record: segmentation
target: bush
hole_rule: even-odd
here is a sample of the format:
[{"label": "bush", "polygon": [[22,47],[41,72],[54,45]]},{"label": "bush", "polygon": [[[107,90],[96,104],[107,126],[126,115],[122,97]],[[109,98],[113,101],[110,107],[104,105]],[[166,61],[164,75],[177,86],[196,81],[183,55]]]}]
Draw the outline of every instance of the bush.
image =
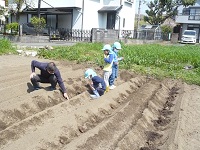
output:
[{"label": "bush", "polygon": [[31,20],[31,22],[33,25],[37,34],[43,30],[41,29],[44,29],[46,25],[46,22],[44,18],[32,17]]},{"label": "bush", "polygon": [[162,27],[161,25],[162,35],[162,39],[165,40],[170,40],[169,35],[169,34],[173,32],[173,28],[172,27],[167,25],[163,25]]},{"label": "bush", "polygon": [[10,23],[6,25],[6,30],[9,30],[7,31],[11,30],[11,33],[16,34],[14,35],[18,34],[19,24],[16,22],[12,22],[14,23]]},{"label": "bush", "polygon": [[163,33],[172,33],[173,31],[172,27],[171,27],[167,25],[163,25],[162,27],[161,25],[161,29]]}]

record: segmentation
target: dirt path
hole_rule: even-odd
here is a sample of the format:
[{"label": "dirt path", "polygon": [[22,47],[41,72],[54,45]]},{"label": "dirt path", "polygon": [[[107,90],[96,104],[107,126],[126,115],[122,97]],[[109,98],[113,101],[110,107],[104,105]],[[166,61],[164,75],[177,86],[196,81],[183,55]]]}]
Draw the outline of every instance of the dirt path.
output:
[{"label": "dirt path", "polygon": [[[87,90],[86,81],[83,77],[84,71],[89,65],[74,64],[67,62],[56,62],[68,91],[70,98],[68,101],[63,98],[59,90],[52,92],[47,90],[49,85],[41,84],[44,88],[34,92],[29,81],[31,57],[26,57],[7,55],[9,56],[0,56],[0,76],[0,137],[0,149],[3,150],[109,150],[154,150],[158,149],[163,150],[200,150],[200,86],[190,85],[174,80],[167,79],[163,81],[148,78],[136,75],[127,71],[121,71],[120,76],[117,81],[117,88],[107,93],[97,100],[91,100]],[[103,73],[95,67],[94,68],[99,74]],[[38,59],[42,61],[49,61]]]}]

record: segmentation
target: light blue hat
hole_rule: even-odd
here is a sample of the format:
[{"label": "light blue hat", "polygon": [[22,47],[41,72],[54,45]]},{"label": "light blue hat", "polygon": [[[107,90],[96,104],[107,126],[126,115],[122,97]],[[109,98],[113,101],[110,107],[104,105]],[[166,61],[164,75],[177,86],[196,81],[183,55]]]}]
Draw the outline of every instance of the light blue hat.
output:
[{"label": "light blue hat", "polygon": [[113,45],[114,48],[118,49],[122,49],[121,46],[122,45],[118,42],[115,42]]},{"label": "light blue hat", "polygon": [[86,77],[84,78],[89,78],[90,75],[92,75],[92,77],[97,76],[97,74],[91,69],[87,69],[85,72],[84,76]]},{"label": "light blue hat", "polygon": [[102,50],[105,51],[106,50],[111,51],[111,46],[108,44],[104,45],[104,46]]}]

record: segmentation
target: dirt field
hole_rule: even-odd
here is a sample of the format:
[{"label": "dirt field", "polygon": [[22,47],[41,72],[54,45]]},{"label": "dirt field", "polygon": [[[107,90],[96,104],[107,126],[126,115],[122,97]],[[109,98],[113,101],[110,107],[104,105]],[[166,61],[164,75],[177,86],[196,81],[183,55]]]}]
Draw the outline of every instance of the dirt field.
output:
[{"label": "dirt field", "polygon": [[[157,80],[143,76],[139,76],[121,69],[120,76],[117,81],[117,88],[107,93],[96,101],[90,99],[87,87],[87,83],[83,76],[85,69],[91,65],[87,64],[82,65],[66,62],[56,62],[69,93],[70,100],[63,99],[58,86],[56,91],[48,91],[48,84],[41,84],[44,88],[34,92],[28,78],[31,72],[30,65],[31,60],[36,58],[9,55],[7,56],[0,56],[0,126],[0,149],[3,150],[200,150],[200,86],[190,85],[174,80],[166,79],[162,81]],[[100,69],[94,67],[99,74],[103,74]]]}]

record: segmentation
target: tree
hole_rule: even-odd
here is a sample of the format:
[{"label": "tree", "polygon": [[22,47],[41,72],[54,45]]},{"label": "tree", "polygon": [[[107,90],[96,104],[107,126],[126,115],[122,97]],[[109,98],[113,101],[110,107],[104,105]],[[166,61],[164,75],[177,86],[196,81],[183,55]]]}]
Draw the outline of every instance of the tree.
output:
[{"label": "tree", "polygon": [[20,18],[20,13],[22,10],[23,6],[28,7],[30,7],[31,6],[33,1],[31,0],[13,0],[13,3],[12,1],[11,6],[14,6],[9,8],[11,9],[9,10],[11,14],[17,15],[16,16],[16,22],[19,22]]},{"label": "tree", "polygon": [[9,14],[8,13],[8,9],[2,6],[0,6],[0,20],[5,21],[6,21],[6,16],[7,18]]},{"label": "tree", "polygon": [[174,17],[177,14],[178,10],[177,12],[178,7],[182,6],[186,7],[190,5],[194,5],[196,2],[196,0],[154,0],[147,4],[147,5],[149,9],[150,10],[146,10],[146,16],[144,16],[144,20],[150,24],[153,25],[157,25],[161,24],[168,18]]},{"label": "tree", "polygon": [[31,19],[31,23],[32,23],[35,29],[37,36],[39,33],[39,32],[43,31],[41,30],[45,28],[46,24],[46,22],[44,18],[32,17]]}]

